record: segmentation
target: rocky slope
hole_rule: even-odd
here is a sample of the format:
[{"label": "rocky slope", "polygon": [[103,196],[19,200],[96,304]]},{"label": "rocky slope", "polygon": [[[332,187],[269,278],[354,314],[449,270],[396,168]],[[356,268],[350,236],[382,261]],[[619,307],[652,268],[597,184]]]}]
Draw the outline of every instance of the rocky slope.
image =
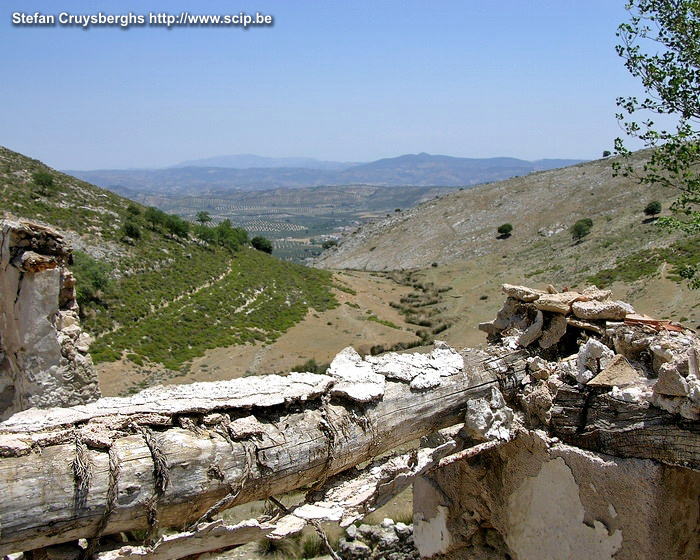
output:
[{"label": "rocky slope", "polygon": [[[631,241],[643,218],[642,210],[647,201],[657,198],[667,207],[674,194],[666,191],[644,189],[631,179],[613,178],[610,158],[559,169],[535,173],[446,195],[368,226],[343,241],[340,247],[321,256],[316,267],[360,269],[375,271],[427,267],[433,263],[444,264],[496,253],[513,254],[534,248],[543,249],[558,243],[558,252],[578,252],[582,246],[573,247],[568,228],[580,218],[592,218],[594,225],[591,236],[585,242],[589,248],[591,238],[601,242],[614,237],[625,237],[624,244],[617,243],[607,252],[610,257],[614,250],[619,253],[640,245]],[[509,239],[498,238],[497,227],[508,222],[515,227]],[[537,251],[548,256],[547,251]]]}]

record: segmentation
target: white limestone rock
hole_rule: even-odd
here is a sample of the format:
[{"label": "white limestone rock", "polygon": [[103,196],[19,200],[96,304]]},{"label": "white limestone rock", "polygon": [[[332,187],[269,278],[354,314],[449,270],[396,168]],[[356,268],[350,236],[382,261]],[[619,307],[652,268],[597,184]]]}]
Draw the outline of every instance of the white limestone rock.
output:
[{"label": "white limestone rock", "polygon": [[518,337],[518,344],[523,347],[527,347],[538,339],[542,334],[542,330],[544,322],[544,317],[542,311],[538,310],[534,322]]},{"label": "white limestone rock", "polygon": [[624,320],[626,315],[635,311],[629,305],[618,301],[599,301],[594,300],[590,301],[577,301],[572,303],[572,312],[577,318],[587,320],[612,320],[617,321]]},{"label": "white limestone rock", "polygon": [[380,399],[384,394],[386,381],[384,376],[373,371],[372,364],[366,361],[350,346],[338,353],[331,363],[327,373],[336,380],[331,390],[333,395],[346,397],[359,402],[369,402]]},{"label": "white limestone rock", "polygon": [[591,338],[584,345],[580,347],[577,357],[577,366],[576,379],[578,383],[584,384],[591,380],[592,378],[603,370],[614,357],[614,352],[604,344],[596,340]]},{"label": "white limestone rock", "polygon": [[464,359],[456,350],[452,348],[445,342],[435,340],[433,349],[429,355],[430,366],[439,371],[441,376],[445,377],[453,375],[462,371],[464,367]]},{"label": "white limestone rock", "polygon": [[532,302],[536,300],[546,292],[527,287],[507,284],[502,284],[502,290],[508,297],[513,298],[522,302]]},{"label": "white limestone rock", "polygon": [[470,399],[467,403],[467,411],[465,417],[465,428],[471,437],[479,441],[506,440],[510,439],[511,432],[514,416],[513,411],[507,406],[503,397],[498,389],[492,386],[490,398]]}]

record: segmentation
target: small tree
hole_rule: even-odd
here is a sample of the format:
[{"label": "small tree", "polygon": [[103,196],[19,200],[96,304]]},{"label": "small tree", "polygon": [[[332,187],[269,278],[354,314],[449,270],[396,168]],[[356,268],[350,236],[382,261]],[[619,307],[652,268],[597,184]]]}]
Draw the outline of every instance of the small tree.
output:
[{"label": "small tree", "polygon": [[189,223],[184,220],[176,215],[166,215],[165,226],[170,233],[182,238],[187,237],[189,230]]},{"label": "small tree", "polygon": [[497,229],[498,234],[503,237],[505,238],[510,237],[510,236],[512,232],[513,228],[512,224],[508,223],[507,223],[500,225]]},{"label": "small tree", "polygon": [[[664,225],[691,233],[700,232],[700,174],[697,169],[700,162],[700,95],[700,2],[696,0],[628,0],[626,7],[630,14],[629,22],[619,25],[617,34],[621,42],[616,48],[630,73],[641,81],[646,93],[644,97],[621,97],[616,101],[621,111],[616,115],[627,135],[641,139],[647,147],[654,148],[641,171],[634,167],[634,160],[617,160],[612,166],[620,175],[638,177],[642,184],[667,186],[680,194],[670,208],[683,218],[664,217],[658,221]],[[660,127],[655,121],[654,115],[671,116],[674,123],[671,127]],[[622,138],[615,140],[615,153],[630,157],[631,152],[625,147]]]},{"label": "small tree", "polygon": [[130,221],[124,222],[123,229],[124,235],[127,237],[135,240],[140,238],[141,234],[140,229],[137,224]]},{"label": "small tree", "polygon": [[196,219],[198,223],[204,225],[210,222],[211,222],[211,217],[209,213],[205,211],[201,211],[196,214]]},{"label": "small tree", "polygon": [[661,213],[662,207],[661,203],[657,200],[653,200],[647,204],[644,210],[645,215],[653,217]]},{"label": "small tree", "polygon": [[141,215],[141,211],[139,207],[132,203],[130,204],[129,204],[126,210],[128,215],[133,218],[137,217],[137,216]]},{"label": "small tree", "polygon": [[604,158],[607,158],[611,156],[611,151],[607,150],[604,150],[602,154],[603,159]]},{"label": "small tree", "polygon": [[268,239],[262,236],[256,236],[251,239],[251,245],[257,250],[271,254],[273,250],[272,242]]},{"label": "small tree", "polygon": [[54,185],[54,180],[52,175],[47,172],[43,171],[39,171],[32,174],[32,179],[34,183],[38,188],[38,192],[45,195],[49,193],[51,189]]},{"label": "small tree", "polygon": [[590,233],[592,226],[592,220],[588,219],[580,219],[568,229],[573,239],[577,244],[581,242],[582,239]]},{"label": "small tree", "polygon": [[161,225],[164,225],[167,219],[167,214],[160,210],[153,207],[148,207],[145,212],[144,216],[147,222],[149,222],[154,228]]}]

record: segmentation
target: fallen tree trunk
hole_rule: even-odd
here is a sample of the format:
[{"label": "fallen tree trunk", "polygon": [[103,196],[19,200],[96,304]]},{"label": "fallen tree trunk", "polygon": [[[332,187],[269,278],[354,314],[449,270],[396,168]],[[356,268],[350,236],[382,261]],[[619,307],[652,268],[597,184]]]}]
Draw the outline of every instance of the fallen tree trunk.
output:
[{"label": "fallen tree trunk", "polygon": [[669,465],[688,467],[700,471],[700,421],[691,421],[657,408],[623,401],[600,389],[590,389],[582,390],[574,386],[565,385],[558,390],[551,413],[550,433],[568,444],[621,457],[632,457],[657,460]]},{"label": "fallen tree trunk", "polygon": [[450,366],[441,366],[437,357],[420,355],[419,365],[381,375],[382,364],[351,360],[339,363],[332,375],[293,374],[152,389],[126,399],[105,398],[91,404],[68,409],[32,410],[19,413],[0,425],[0,480],[5,494],[0,509],[0,555],[124,531],[186,526],[199,520],[209,520],[222,509],[324,481],[328,477],[404,443],[462,421],[468,399],[489,395],[493,387],[516,388],[525,371],[525,352],[494,356],[474,352],[465,360],[466,368],[453,367],[463,359],[448,348],[433,351],[451,354]]}]

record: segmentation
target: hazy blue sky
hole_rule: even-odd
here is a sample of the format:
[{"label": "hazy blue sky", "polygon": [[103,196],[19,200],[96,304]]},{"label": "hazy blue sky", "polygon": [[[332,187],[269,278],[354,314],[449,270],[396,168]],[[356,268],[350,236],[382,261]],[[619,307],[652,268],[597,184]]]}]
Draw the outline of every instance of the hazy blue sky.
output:
[{"label": "hazy blue sky", "polygon": [[[466,157],[512,156],[530,160],[542,158],[598,158],[621,132],[614,117],[616,96],[641,93],[614,51],[616,27],[627,18],[623,0],[579,0],[343,1],[89,0],[4,0],[0,8],[1,77],[0,82],[0,144],[62,169],[85,169],[170,166],[184,160],[227,154],[252,153],[267,156],[305,156],[332,160],[363,161],[421,152]],[[13,12],[49,14],[147,14],[159,12],[209,14],[263,13],[274,16],[274,26],[253,29],[134,26],[126,30],[116,27],[21,27],[12,25]]]}]

